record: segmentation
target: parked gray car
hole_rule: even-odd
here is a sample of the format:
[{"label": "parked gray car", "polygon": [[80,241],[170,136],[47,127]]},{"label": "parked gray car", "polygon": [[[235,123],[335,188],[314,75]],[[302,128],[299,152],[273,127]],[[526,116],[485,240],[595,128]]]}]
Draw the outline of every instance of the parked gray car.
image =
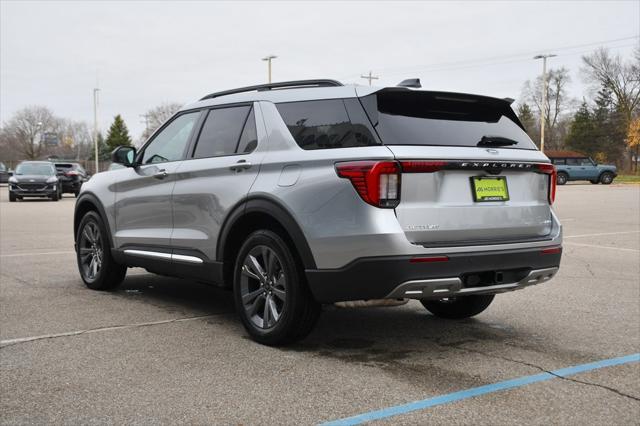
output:
[{"label": "parked gray car", "polygon": [[155,273],[192,279],[233,289],[238,314],[249,334],[260,343],[276,345],[301,339],[312,330],[322,305],[339,301],[406,298],[417,299],[433,314],[445,318],[466,318],[486,310],[496,294],[546,282],[558,272],[561,256],[561,226],[552,208],[555,195],[555,169],[530,140],[507,100],[467,94],[412,90],[406,87],[381,88],[343,85],[333,80],[309,80],[255,86],[211,94],[179,111],[149,138],[139,151],[127,146],[115,149],[112,160],[127,167],[97,174],[83,186],[76,204],[74,226],[78,266],[82,279],[91,289],[108,290],[122,282],[128,267],[139,266]]}]

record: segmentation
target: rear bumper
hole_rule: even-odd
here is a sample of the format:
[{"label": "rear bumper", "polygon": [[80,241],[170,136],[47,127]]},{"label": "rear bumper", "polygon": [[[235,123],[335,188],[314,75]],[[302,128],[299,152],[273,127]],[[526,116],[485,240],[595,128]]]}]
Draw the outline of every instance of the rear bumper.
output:
[{"label": "rear bumper", "polygon": [[316,300],[322,303],[331,303],[339,301],[396,298],[434,299],[475,294],[492,294],[520,289],[547,281],[553,277],[559,267],[562,252],[544,253],[542,248],[516,250],[457,253],[448,253],[444,257],[449,260],[430,262],[415,262],[417,256],[403,256],[363,258],[358,259],[339,269],[307,270],[306,275],[311,290]]}]

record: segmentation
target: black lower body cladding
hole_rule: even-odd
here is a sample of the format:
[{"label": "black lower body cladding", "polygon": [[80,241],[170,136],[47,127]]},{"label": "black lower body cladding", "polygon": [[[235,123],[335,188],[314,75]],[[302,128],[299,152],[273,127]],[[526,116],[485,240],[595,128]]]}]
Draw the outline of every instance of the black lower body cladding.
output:
[{"label": "black lower body cladding", "polygon": [[[530,270],[558,267],[561,259],[561,250],[544,253],[545,247],[531,249],[443,254],[449,260],[434,262],[410,262],[420,256],[404,256],[363,258],[358,259],[339,269],[313,270],[306,270],[307,281],[316,300],[322,303],[331,303],[339,301],[377,299],[384,298],[402,283],[414,280],[459,277],[468,286],[477,286],[484,280],[494,279],[506,282],[522,279]],[[426,255],[423,257],[431,257],[436,255]]]}]

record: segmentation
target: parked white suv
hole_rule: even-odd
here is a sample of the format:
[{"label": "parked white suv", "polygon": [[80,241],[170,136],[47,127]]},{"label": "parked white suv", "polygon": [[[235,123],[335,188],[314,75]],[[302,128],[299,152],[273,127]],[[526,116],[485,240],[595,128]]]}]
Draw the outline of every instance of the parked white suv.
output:
[{"label": "parked white suv", "polygon": [[519,289],[551,279],[558,270],[561,256],[561,226],[551,207],[555,194],[555,169],[528,137],[507,100],[467,94],[412,90],[406,86],[384,88],[345,86],[333,80],[310,80],[255,86],[211,94],[183,108],[154,134],[139,151],[122,147],[113,152],[113,160],[127,167],[98,174],[84,184],[75,208],[75,235],[79,272],[89,288],[104,290],[114,288],[123,280],[127,267],[139,266],[156,273],[193,279],[233,289],[240,319],[253,339],[265,344],[282,344],[307,336],[319,316],[321,304],[362,299],[417,298],[432,314],[447,318],[465,318],[484,311],[497,293]]}]

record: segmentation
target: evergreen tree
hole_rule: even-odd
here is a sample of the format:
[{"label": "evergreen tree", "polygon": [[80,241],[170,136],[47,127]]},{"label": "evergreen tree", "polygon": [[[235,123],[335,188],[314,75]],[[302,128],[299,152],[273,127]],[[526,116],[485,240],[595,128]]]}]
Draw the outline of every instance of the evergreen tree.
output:
[{"label": "evergreen tree", "polygon": [[620,162],[625,148],[625,138],[626,128],[623,114],[619,110],[615,105],[611,91],[607,88],[603,88],[599,91],[595,101],[595,108],[592,113],[593,127],[593,133],[597,147],[597,152],[609,161]]},{"label": "evergreen tree", "polygon": [[598,150],[598,143],[594,134],[594,125],[591,112],[590,111],[587,102],[583,100],[583,102],[577,112],[576,112],[570,125],[569,131],[565,141],[566,145],[571,149],[594,157]]},{"label": "evergreen tree", "polygon": [[115,116],[114,121],[110,127],[107,136],[106,140],[106,144],[109,148],[109,152],[113,150],[119,146],[131,146],[132,142],[127,127],[122,118],[119,114]]},{"label": "evergreen tree", "polygon": [[531,109],[527,103],[523,103],[518,106],[517,111],[517,115],[520,121],[523,125],[527,133],[535,142],[538,138],[537,125],[537,121]]}]

